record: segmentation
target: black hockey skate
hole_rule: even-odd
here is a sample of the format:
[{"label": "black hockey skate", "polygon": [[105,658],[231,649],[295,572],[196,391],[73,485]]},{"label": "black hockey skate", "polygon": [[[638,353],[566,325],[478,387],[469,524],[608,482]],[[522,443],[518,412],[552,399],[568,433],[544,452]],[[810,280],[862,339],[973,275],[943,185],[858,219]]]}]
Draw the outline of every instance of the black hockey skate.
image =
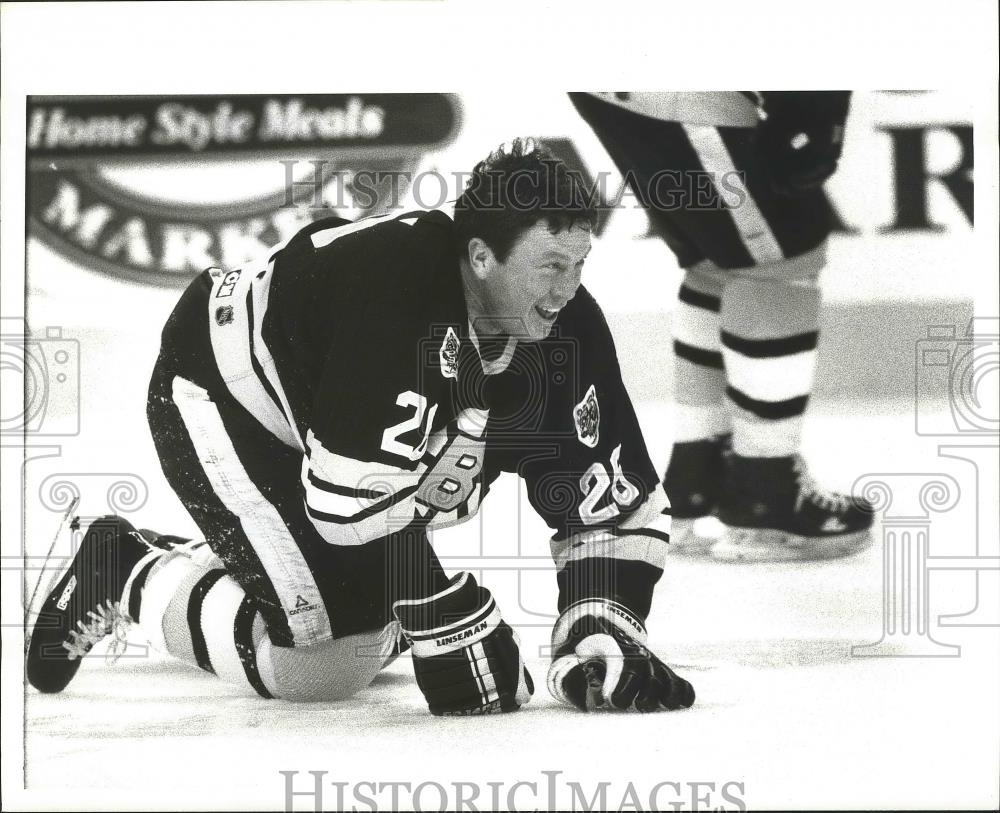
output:
[{"label": "black hockey skate", "polygon": [[725,472],[724,459],[729,449],[730,435],[719,435],[712,439],[675,443],[663,482],[664,489],[670,502],[671,521],[670,552],[690,554],[704,554],[718,540],[718,536],[699,534],[695,528],[696,521],[712,515],[720,498]]},{"label": "black hockey skate", "polygon": [[143,557],[150,556],[150,563],[167,549],[139,532],[125,519],[110,515],[94,520],[88,528],[72,561],[58,579],[39,609],[27,649],[26,676],[31,685],[41,692],[50,693],[62,691],[77,673],[82,659],[93,646],[109,634],[115,633],[115,644],[122,646],[129,618],[129,608],[121,606],[123,591],[132,572]]},{"label": "black hockey skate", "polygon": [[809,475],[801,457],[749,458],[730,453],[726,458],[726,476],[716,512],[725,529],[723,537],[711,549],[712,558],[730,561],[775,561],[828,559],[854,554],[870,545],[874,510],[870,503],[819,488]]}]

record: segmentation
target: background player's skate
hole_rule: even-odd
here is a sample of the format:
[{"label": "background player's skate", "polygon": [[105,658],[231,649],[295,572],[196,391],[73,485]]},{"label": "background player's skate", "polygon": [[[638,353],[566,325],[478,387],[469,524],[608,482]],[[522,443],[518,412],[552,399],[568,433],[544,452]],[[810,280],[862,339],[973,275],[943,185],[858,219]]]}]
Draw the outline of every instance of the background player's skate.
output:
[{"label": "background player's skate", "polygon": [[671,552],[695,555],[706,554],[718,540],[718,524],[703,521],[715,515],[725,473],[724,456],[729,447],[729,435],[721,435],[714,438],[674,443],[663,484],[671,503]]},{"label": "background player's skate", "polygon": [[813,482],[801,457],[749,458],[728,454],[725,461],[726,475],[716,513],[724,528],[723,537],[710,548],[713,558],[725,560],[760,561],[829,559],[852,554],[870,546],[874,506],[866,501],[823,489]]},{"label": "background player's skate", "polygon": [[694,555],[710,554],[713,558],[730,561],[766,561],[824,559],[850,555],[870,546],[873,508],[869,503],[821,488],[809,474],[804,460],[798,456],[750,458],[732,453],[727,435],[710,440],[675,443],[663,485],[671,496],[672,525],[671,552]]}]

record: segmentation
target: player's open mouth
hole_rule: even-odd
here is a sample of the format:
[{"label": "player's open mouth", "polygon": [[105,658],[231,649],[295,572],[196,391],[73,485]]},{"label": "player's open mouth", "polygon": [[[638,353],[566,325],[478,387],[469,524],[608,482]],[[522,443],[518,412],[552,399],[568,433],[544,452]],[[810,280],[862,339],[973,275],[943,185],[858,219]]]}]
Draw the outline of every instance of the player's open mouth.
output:
[{"label": "player's open mouth", "polygon": [[559,313],[559,309],[549,309],[537,305],[535,309],[541,318],[547,321],[551,321],[555,320]]}]

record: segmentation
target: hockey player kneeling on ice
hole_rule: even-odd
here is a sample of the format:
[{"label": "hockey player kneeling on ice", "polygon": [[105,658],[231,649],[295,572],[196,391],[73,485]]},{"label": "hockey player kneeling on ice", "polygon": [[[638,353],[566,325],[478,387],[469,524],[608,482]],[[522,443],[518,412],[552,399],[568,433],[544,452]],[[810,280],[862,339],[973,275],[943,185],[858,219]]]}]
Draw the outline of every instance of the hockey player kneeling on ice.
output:
[{"label": "hockey player kneeling on ice", "polygon": [[131,620],[158,649],[262,696],[304,701],[345,699],[367,685],[403,648],[410,647],[417,681],[433,714],[512,712],[528,702],[534,690],[515,636],[488,589],[467,573],[446,575],[426,534],[473,517],[491,484],[504,470],[524,477],[530,502],[552,529],[559,612],[548,686],[556,698],[578,708],[673,709],[692,705],[694,690],[646,648],[645,622],[668,542],[670,512],[623,384],[611,335],[599,307],[579,282],[596,215],[577,179],[549,154],[518,139],[478,164],[451,217],[439,212],[412,212],[349,222],[332,217],[303,229],[259,266],[203,272],[186,290],[164,328],[146,405],[149,423],[165,477],[205,537],[195,543],[134,528],[118,516],[99,518],[88,527],[76,557],[44,601],[30,641],[26,672],[33,687],[49,693],[64,690],[93,645]]}]

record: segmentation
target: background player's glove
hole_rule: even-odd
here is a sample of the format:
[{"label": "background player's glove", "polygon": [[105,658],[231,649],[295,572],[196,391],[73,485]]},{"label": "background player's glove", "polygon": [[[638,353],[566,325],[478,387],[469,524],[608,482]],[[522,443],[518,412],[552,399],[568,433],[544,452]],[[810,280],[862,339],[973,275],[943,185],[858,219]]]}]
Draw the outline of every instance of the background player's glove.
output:
[{"label": "background player's glove", "polygon": [[646,632],[641,622],[623,605],[609,600],[587,599],[570,606],[562,613],[553,630],[553,660],[548,673],[548,688],[556,699],[587,711],[597,709],[652,711],[688,708],[694,703],[695,693],[690,683],[677,675],[645,647]]},{"label": "background player's glove", "polygon": [[769,91],[763,93],[765,118],[758,125],[756,133],[758,155],[773,189],[780,194],[791,195],[819,187],[835,172],[842,152],[844,125],[848,110],[850,93],[842,91]]},{"label": "background player's glove", "polygon": [[412,649],[415,676],[432,713],[436,715],[464,715],[514,711],[529,701],[534,689],[531,678],[523,663],[516,634],[503,620],[490,592],[479,585],[470,573],[461,573],[454,578],[446,589],[425,599],[396,601],[393,610]]}]

